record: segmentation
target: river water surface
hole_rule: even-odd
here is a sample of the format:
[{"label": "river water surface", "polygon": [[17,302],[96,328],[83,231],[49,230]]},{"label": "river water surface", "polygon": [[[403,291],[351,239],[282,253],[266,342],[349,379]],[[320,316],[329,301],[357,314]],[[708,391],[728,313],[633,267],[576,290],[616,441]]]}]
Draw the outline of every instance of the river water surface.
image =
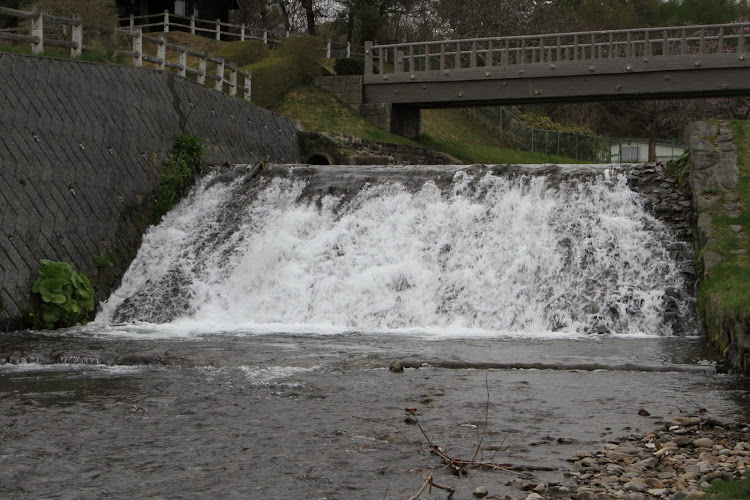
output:
[{"label": "river water surface", "polygon": [[[535,482],[566,481],[567,459],[581,449],[595,451],[608,441],[651,430],[673,415],[698,411],[745,420],[748,415],[747,385],[742,378],[717,373],[714,355],[700,341],[689,272],[673,250],[680,243],[643,209],[643,203],[617,175],[603,168],[551,184],[550,175],[442,167],[419,175],[401,170],[354,172],[277,166],[250,182],[241,168],[211,175],[149,235],[121,286],[90,325],[57,332],[19,332],[2,336],[0,374],[0,496],[7,498],[277,498],[404,499],[416,493],[428,473],[456,489],[456,499],[471,498],[471,491],[482,484],[494,495],[524,498],[518,474],[501,471],[473,471],[463,479],[450,475],[427,449],[430,441],[452,457],[471,460],[482,438],[478,460],[525,467]],[[402,374],[388,370],[395,359],[407,366]]]}]

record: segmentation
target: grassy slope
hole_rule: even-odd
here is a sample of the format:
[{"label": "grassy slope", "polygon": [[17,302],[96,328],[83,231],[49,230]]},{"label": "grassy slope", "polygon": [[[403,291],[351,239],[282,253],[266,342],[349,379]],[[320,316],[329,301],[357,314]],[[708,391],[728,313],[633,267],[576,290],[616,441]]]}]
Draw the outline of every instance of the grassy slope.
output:
[{"label": "grassy slope", "polygon": [[[710,278],[703,282],[700,293],[700,299],[703,303],[708,295],[712,295],[719,309],[719,313],[722,318],[750,318],[750,257],[746,254],[736,254],[732,251],[741,251],[747,248],[747,239],[745,235],[750,234],[750,121],[733,121],[732,125],[739,172],[739,181],[737,189],[743,209],[739,217],[731,219],[723,210],[724,203],[717,203],[711,213],[715,243],[708,246],[704,250],[712,250],[720,253],[725,259],[711,271]],[[732,229],[733,225],[742,227],[742,233],[739,234]]]},{"label": "grassy slope", "polygon": [[575,163],[573,159],[509,149],[500,147],[499,141],[484,128],[474,123],[464,114],[456,110],[423,110],[423,136],[416,142],[386,132],[369,123],[350,107],[336,99],[333,95],[310,85],[304,85],[291,92],[270,110],[302,122],[304,130],[338,133],[366,138],[371,140],[428,147],[451,155],[466,163]]},{"label": "grassy slope", "polygon": [[301,122],[305,130],[344,134],[378,141],[402,144],[417,145],[412,141],[389,133],[376,127],[362,118],[355,110],[338,100],[329,93],[309,84],[295,89],[270,109],[275,112]]}]

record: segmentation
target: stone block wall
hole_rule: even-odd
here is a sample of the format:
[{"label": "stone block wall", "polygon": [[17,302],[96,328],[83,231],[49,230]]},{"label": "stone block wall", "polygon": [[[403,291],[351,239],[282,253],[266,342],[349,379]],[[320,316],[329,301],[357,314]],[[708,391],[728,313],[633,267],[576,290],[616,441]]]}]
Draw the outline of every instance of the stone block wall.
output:
[{"label": "stone block wall", "polygon": [[[298,162],[297,131],[290,120],[166,72],[145,69],[0,53],[0,245],[0,299],[5,312],[0,312],[0,331],[19,327],[21,311],[33,303],[30,289],[42,258],[66,261],[95,281],[98,300],[106,298],[134,256],[148,221],[150,201],[159,183],[161,163],[177,134],[194,134],[206,140],[211,163],[252,163],[268,157],[271,162]],[[112,265],[101,265],[107,259]]]},{"label": "stone block wall", "polygon": [[[716,240],[718,228],[714,226],[713,216],[719,215],[735,219],[742,215],[742,203],[737,189],[739,173],[733,135],[728,123],[713,124],[698,122],[690,124],[686,132],[690,148],[691,164],[689,181],[692,190],[695,208],[698,214],[696,246],[702,266],[702,279],[710,279],[719,264],[728,256],[717,249]],[[727,316],[720,310],[720,295],[703,291],[700,310],[707,340],[719,349],[731,369],[750,374],[750,325],[746,317]],[[742,224],[730,224],[730,228],[741,241],[747,239]],[[739,257],[746,253],[745,248],[730,251]]]}]

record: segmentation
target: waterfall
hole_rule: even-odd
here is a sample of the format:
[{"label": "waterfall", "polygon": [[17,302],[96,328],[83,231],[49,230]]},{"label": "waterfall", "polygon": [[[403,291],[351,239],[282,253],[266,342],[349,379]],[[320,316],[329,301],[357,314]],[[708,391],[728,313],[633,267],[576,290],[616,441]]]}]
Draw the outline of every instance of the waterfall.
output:
[{"label": "waterfall", "polygon": [[676,331],[696,333],[694,302],[682,271],[684,267],[668,249],[676,243],[668,228],[645,210],[642,197],[628,188],[626,176],[603,167],[578,167],[569,173],[558,167],[340,167],[274,166],[251,179],[245,166],[217,169],[201,180],[188,197],[145,235],[142,246],[119,288],[103,306],[96,324],[134,323],[165,324],[188,331],[301,332],[420,332],[437,335],[557,336],[602,333],[629,335],[669,335]]}]

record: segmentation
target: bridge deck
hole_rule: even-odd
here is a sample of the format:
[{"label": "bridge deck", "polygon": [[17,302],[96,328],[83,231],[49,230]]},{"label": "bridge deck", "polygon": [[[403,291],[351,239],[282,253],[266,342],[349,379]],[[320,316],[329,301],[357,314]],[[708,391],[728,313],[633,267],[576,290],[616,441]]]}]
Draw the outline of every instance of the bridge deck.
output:
[{"label": "bridge deck", "polygon": [[750,23],[569,33],[379,45],[367,44],[364,82],[365,102],[380,102],[428,107],[520,102],[550,102],[665,97],[699,97],[750,94],[750,56],[747,52]]}]

